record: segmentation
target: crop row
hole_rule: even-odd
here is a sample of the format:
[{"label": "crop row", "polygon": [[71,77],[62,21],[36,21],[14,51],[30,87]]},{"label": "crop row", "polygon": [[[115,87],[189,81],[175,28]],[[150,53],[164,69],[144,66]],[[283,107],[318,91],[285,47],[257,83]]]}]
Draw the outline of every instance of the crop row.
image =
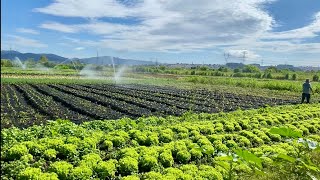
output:
[{"label": "crop row", "polygon": [[[35,126],[22,130],[16,128],[4,129],[1,133],[1,145],[2,151],[1,160],[4,166],[1,170],[2,178],[30,178],[34,173],[38,177],[50,176],[61,179],[88,179],[93,178],[108,179],[192,179],[196,177],[200,179],[222,179],[226,177],[226,172],[215,163],[219,155],[240,147],[248,149],[262,159],[265,167],[272,159],[263,155],[281,153],[289,155],[297,155],[296,144],[288,142],[285,138],[280,135],[270,133],[271,128],[285,126],[303,133],[303,137],[320,142],[320,104],[288,106],[246,111],[239,111],[231,113],[209,114],[186,114],[180,117],[169,117],[165,118],[157,117],[140,118],[136,120],[126,118],[116,121],[98,121],[86,122],[80,125],[64,121],[51,122],[44,126]],[[241,173],[250,171],[250,167],[240,164],[235,166],[236,171]],[[262,123],[268,119],[275,119],[271,124]],[[245,119],[256,119],[251,122]]]},{"label": "crop row", "polygon": [[46,117],[46,116],[38,112],[30,106],[28,101],[23,98],[23,96],[15,87],[11,86],[7,86],[1,85],[1,128],[9,127],[13,125],[18,127],[22,125],[27,126],[32,125],[34,121],[39,122],[39,124],[44,122]]},{"label": "crop row", "polygon": [[64,106],[63,105],[57,101],[55,101],[53,97],[44,95],[31,86],[26,84],[27,85],[20,86],[22,85],[15,85],[16,88],[21,92],[22,92],[26,99],[31,103],[33,107],[37,109],[44,114],[46,114],[49,118],[50,119],[56,119],[61,118],[61,119],[82,120],[90,120],[87,116],[80,114],[67,108],[60,108]]},{"label": "crop row", "polygon": [[125,115],[120,112],[116,111],[113,109],[109,107],[103,106],[89,100],[63,92],[60,91],[56,89],[46,85],[31,85],[34,87],[40,92],[44,94],[52,97],[57,101],[58,101],[62,103],[67,107],[81,114],[86,115],[94,119],[116,119],[124,116]]},{"label": "crop row", "polygon": [[[214,113],[224,111],[233,111],[239,109],[246,109],[262,107],[266,105],[286,104],[291,102],[278,99],[266,98],[250,96],[236,95],[226,93],[212,92],[204,90],[183,90],[174,88],[139,85],[131,85],[121,86],[102,84],[89,85],[91,84],[75,85],[71,84],[67,85],[51,84],[52,85],[22,84],[14,85],[2,85],[1,100],[1,111],[3,115],[2,128],[13,126],[26,127],[35,124],[46,123],[46,120],[59,119],[69,119],[75,123],[79,123],[84,121],[108,119],[118,119],[123,117],[136,118],[155,115],[164,117],[168,115],[179,116],[189,111],[197,113]],[[23,106],[18,104],[23,102]]]}]

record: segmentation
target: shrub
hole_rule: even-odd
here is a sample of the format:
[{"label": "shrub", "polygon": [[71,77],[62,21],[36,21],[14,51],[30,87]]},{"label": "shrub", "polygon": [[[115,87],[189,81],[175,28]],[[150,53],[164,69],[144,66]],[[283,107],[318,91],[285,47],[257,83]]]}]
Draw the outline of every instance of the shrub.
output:
[{"label": "shrub", "polygon": [[120,159],[118,164],[119,166],[118,168],[119,172],[122,176],[127,175],[133,174],[138,172],[138,161],[135,159],[131,157],[125,157],[121,159]]},{"label": "shrub", "polygon": [[314,80],[312,81],[319,81],[319,76],[316,74],[315,74],[312,79]]},{"label": "shrub", "polygon": [[49,171],[54,172],[58,175],[59,179],[68,179],[66,178],[70,175],[69,174],[73,167],[73,165],[65,161],[59,161],[52,163],[49,168]]},{"label": "shrub", "polygon": [[140,171],[145,172],[147,172],[153,169],[158,166],[157,158],[154,157],[149,155],[144,155],[144,157],[143,155],[139,161],[139,167]]},{"label": "shrub", "polygon": [[162,152],[159,156],[159,162],[165,167],[171,167],[173,165],[174,161],[174,160],[170,151],[166,151]]}]

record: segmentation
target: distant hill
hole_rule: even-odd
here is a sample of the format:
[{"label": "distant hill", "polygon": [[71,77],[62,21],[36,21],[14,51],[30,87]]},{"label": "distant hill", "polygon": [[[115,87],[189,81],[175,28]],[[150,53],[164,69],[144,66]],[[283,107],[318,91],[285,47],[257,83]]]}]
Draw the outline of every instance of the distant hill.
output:
[{"label": "distant hill", "polygon": [[30,58],[35,59],[33,60],[38,61],[42,55],[45,55],[49,60],[50,61],[58,62],[62,62],[68,59],[69,58],[67,58],[53,54],[49,54],[43,53],[44,54],[28,53],[23,53],[16,51],[11,51],[1,50],[1,59],[11,59],[11,60],[17,57],[22,61],[24,61]]},{"label": "distant hill", "polygon": [[[112,57],[110,56],[102,56],[100,57],[96,57],[86,58],[80,59],[80,62],[88,64],[105,65],[111,65],[112,63]],[[133,60],[131,59],[124,59],[116,57],[113,57],[114,64],[117,65],[151,65],[156,64],[155,62],[151,61]]]},{"label": "distant hill", "polygon": [[[16,56],[17,57],[22,61],[24,61],[30,58],[32,58],[36,61],[38,61],[42,55],[44,55],[50,60],[48,61],[53,61],[59,63],[60,63],[69,59],[67,58],[53,54],[49,54],[23,53],[16,51],[12,51],[2,50],[1,53],[1,59],[9,59],[13,60]],[[83,58],[82,59],[78,58],[73,58],[74,60],[78,60],[83,63],[89,64],[104,65],[111,65],[112,63],[112,57],[110,56],[102,56],[98,58],[97,57]],[[135,60],[129,59],[124,59],[116,57],[114,57],[114,61],[115,65],[152,65],[157,63],[150,61]]]}]

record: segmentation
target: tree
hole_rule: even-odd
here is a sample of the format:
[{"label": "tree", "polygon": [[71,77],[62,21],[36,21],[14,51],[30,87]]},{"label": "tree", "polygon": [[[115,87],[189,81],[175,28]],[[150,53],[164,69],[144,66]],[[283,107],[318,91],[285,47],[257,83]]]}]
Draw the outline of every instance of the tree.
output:
[{"label": "tree", "polygon": [[44,55],[42,55],[39,60],[39,63],[45,66],[48,66],[49,62],[48,58]]},{"label": "tree", "polygon": [[13,65],[11,61],[7,59],[1,59],[1,67],[13,67]]},{"label": "tree", "polygon": [[235,68],[234,71],[234,73],[240,73],[242,71],[238,68]]},{"label": "tree", "polygon": [[29,67],[34,67],[36,64],[35,60],[32,58],[28,58],[25,62],[26,66]]},{"label": "tree", "polygon": [[293,74],[292,76],[292,80],[296,80],[297,78],[297,74]]},{"label": "tree", "polygon": [[260,71],[261,70],[257,67],[252,65],[246,65],[243,69],[242,71],[246,73],[259,73]]},{"label": "tree", "polygon": [[264,71],[267,73],[274,73],[279,71],[276,67],[272,66],[270,67],[269,67]]},{"label": "tree", "polygon": [[226,67],[222,67],[224,66],[220,67],[219,66],[218,71],[224,72],[228,72],[228,68]]}]

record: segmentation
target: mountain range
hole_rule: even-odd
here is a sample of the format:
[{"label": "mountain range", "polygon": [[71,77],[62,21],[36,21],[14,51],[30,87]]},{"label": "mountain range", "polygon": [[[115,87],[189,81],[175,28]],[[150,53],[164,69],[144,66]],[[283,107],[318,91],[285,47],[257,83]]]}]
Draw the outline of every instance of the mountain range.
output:
[{"label": "mountain range", "polygon": [[[105,56],[101,56],[99,57],[95,57],[85,58],[79,59],[81,58],[76,58],[74,59],[78,60],[83,63],[88,64],[104,65],[108,65],[112,64],[112,58],[115,65],[149,65],[156,64],[155,62],[151,61],[136,60],[130,59],[126,59],[117,57]],[[68,58],[64,57],[54,54],[50,54],[42,53],[44,54],[30,53],[22,53],[17,51],[9,50],[1,50],[1,59],[8,59],[12,60],[16,57],[18,57],[21,61],[25,61],[30,58],[36,60],[34,61],[38,61],[42,55],[46,56],[49,60],[54,62],[59,63],[69,60]]]}]

